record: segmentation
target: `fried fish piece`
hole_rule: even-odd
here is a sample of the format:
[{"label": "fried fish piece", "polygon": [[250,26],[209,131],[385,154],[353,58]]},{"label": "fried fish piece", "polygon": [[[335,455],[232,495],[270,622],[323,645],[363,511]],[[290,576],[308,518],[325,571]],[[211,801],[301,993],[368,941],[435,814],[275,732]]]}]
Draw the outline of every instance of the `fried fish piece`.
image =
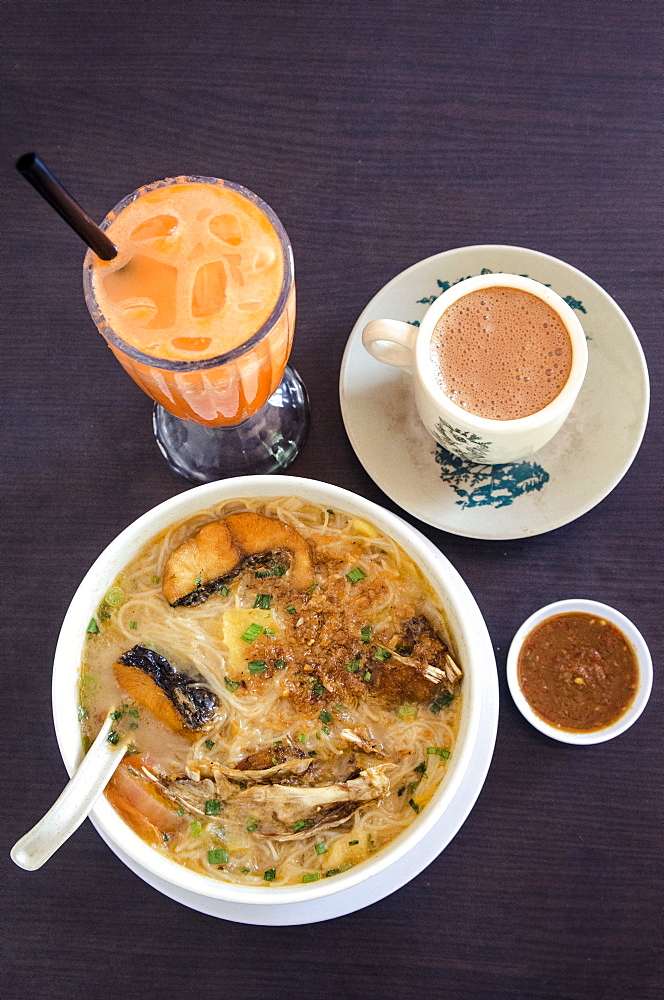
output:
[{"label": "fried fish piece", "polygon": [[234,541],[245,557],[252,557],[266,555],[270,553],[286,551],[290,554],[289,584],[296,591],[306,591],[314,581],[313,561],[309,544],[297,530],[276,519],[250,512],[229,515],[224,521],[232,535]]},{"label": "fried fish piece", "polygon": [[171,553],[165,565],[163,579],[163,594],[171,606],[196,604],[205,600],[214,589],[218,580],[223,580],[236,569],[242,557],[225,522],[217,521],[205,525],[194,535],[178,546]]},{"label": "fried fish piece", "polygon": [[164,569],[163,594],[171,606],[193,606],[203,602],[247,564],[258,565],[270,556],[273,562],[276,554],[287,553],[290,567],[279,566],[279,571],[267,574],[278,576],[288,572],[288,583],[294,590],[303,591],[309,588],[314,579],[313,561],[309,544],[298,531],[276,519],[249,512],[228,515],[224,520],[209,523],[171,552]]},{"label": "fried fish piece", "polygon": [[187,674],[177,671],[165,657],[144,646],[137,645],[120,656],[114,667],[114,673],[119,684],[133,700],[148,710],[161,722],[179,734],[195,740],[211,725],[217,715],[218,697],[205,684],[204,679],[197,674]]}]

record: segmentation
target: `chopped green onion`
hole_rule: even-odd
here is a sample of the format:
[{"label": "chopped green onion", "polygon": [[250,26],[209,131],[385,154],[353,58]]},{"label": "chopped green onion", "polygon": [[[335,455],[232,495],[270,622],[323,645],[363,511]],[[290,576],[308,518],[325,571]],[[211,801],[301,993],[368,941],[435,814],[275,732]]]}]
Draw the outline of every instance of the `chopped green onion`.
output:
[{"label": "chopped green onion", "polygon": [[258,594],[255,599],[253,607],[264,610],[269,610],[271,605],[272,595],[268,594]]},{"label": "chopped green onion", "polygon": [[319,715],[319,719],[324,723],[328,723],[332,721],[332,715],[324,708]]},{"label": "chopped green onion", "polygon": [[129,627],[130,629],[135,630],[139,627],[137,621],[131,621]]},{"label": "chopped green onion", "polygon": [[202,570],[201,570],[195,580],[195,586],[197,587],[201,585],[202,581]]},{"label": "chopped green onion", "polygon": [[414,768],[415,772],[420,774],[420,775],[424,776],[426,769],[426,763],[427,762],[423,761]]},{"label": "chopped green onion", "polygon": [[262,570],[255,571],[255,577],[259,578],[278,577],[282,577],[286,572],[286,568],[282,565],[275,565],[274,567]]},{"label": "chopped green onion", "polygon": [[247,786],[247,782],[245,781],[240,781],[239,784],[240,790],[246,790]]},{"label": "chopped green onion", "polygon": [[215,741],[211,740],[212,739],[207,739],[204,744],[206,748],[206,749],[211,750],[215,745]]},{"label": "chopped green onion", "polygon": [[205,815],[212,815],[216,816],[221,814],[221,804],[220,800],[214,799],[205,801]]},{"label": "chopped green onion", "polygon": [[240,685],[240,682],[234,681],[229,678],[230,677],[225,676],[224,681],[226,688],[231,692],[235,692]]},{"label": "chopped green onion", "polygon": [[126,756],[131,755],[135,755],[139,753],[139,750],[132,744],[128,744],[125,753]]},{"label": "chopped green onion", "polygon": [[228,853],[226,849],[220,848],[207,851],[207,855],[208,863],[212,865],[224,864],[228,862]]},{"label": "chopped green onion", "polygon": [[254,832],[259,828],[260,822],[257,817],[253,816],[248,816],[246,828],[247,832]]},{"label": "chopped green onion", "polygon": [[302,743],[306,742],[307,738],[306,734],[301,733],[297,735],[297,741]]},{"label": "chopped green onion", "polygon": [[124,711],[121,709],[114,711],[110,713],[110,718],[114,720],[116,720],[121,719],[124,715]]},{"label": "chopped green onion", "polygon": [[325,874],[325,877],[331,877],[340,873],[341,873],[341,868],[334,868],[336,869],[332,869],[328,870]]},{"label": "chopped green onion", "polygon": [[276,868],[271,868],[266,870],[263,877],[265,881],[272,882],[276,880]]},{"label": "chopped green onion", "polygon": [[333,705],[332,707],[334,711],[339,712],[345,712],[346,710],[346,706],[342,703],[339,702],[334,704]]},{"label": "chopped green onion", "polygon": [[322,842],[315,845],[315,850],[317,855],[321,855],[328,852],[327,846]]},{"label": "chopped green onion", "polygon": [[111,587],[105,595],[104,600],[107,604],[113,607],[121,605],[124,599],[124,591],[119,587]]},{"label": "chopped green onion", "polygon": [[128,709],[128,714],[133,717],[135,718],[139,718],[140,716],[140,711],[138,707],[133,706]]},{"label": "chopped green onion", "polygon": [[313,818],[308,818],[303,820],[299,820],[293,823],[293,828],[294,832],[298,832],[306,827],[312,826],[314,822]]},{"label": "chopped green onion", "polygon": [[448,759],[450,756],[450,751],[446,749],[437,746],[427,747],[427,754],[432,755],[436,755],[444,759]]},{"label": "chopped green onion", "polygon": [[308,595],[312,594],[314,590],[317,586],[317,582],[315,582],[311,584],[311,586],[307,589],[306,594]]},{"label": "chopped green onion", "polygon": [[151,581],[154,585],[158,585],[160,581],[160,577],[155,575],[156,576],[152,576]]},{"label": "chopped green onion", "polygon": [[412,651],[409,647],[401,645],[396,645],[396,652],[400,655],[405,656],[409,656]]},{"label": "chopped green onion", "polygon": [[410,800],[409,798],[409,804],[413,810],[417,813],[419,813],[420,809],[419,805],[411,798]]},{"label": "chopped green onion", "polygon": [[401,786],[398,791],[397,793],[399,797],[401,797],[405,791],[405,787],[407,786]]},{"label": "chopped green onion", "polygon": [[275,630],[271,628],[264,628],[264,634],[267,636],[274,636],[275,634]]},{"label": "chopped green onion", "polygon": [[361,628],[360,632],[361,638],[363,643],[368,644],[370,640],[372,632],[372,626],[366,626]]},{"label": "chopped green onion", "polygon": [[371,679],[371,675],[372,676],[370,671],[366,671],[363,676],[363,680],[368,683]]},{"label": "chopped green onion", "polygon": [[162,838],[164,842],[168,842],[170,839],[169,835],[167,833],[163,833],[162,836]]},{"label": "chopped green onion", "polygon": [[454,700],[454,696],[448,692],[442,692],[432,703],[430,707],[430,711],[435,714],[439,713],[443,707],[447,706]]},{"label": "chopped green onion", "polygon": [[242,870],[242,874],[246,875],[250,874],[251,870],[247,867],[243,867]]},{"label": "chopped green onion", "polygon": [[418,713],[418,709],[416,705],[410,704],[403,704],[397,708],[397,715],[399,719],[404,720],[411,718],[416,717]]},{"label": "chopped green onion", "polygon": [[219,592],[221,596],[228,596],[230,592],[229,588],[225,586],[221,587]]},{"label": "chopped green onion", "polygon": [[133,721],[129,724],[130,731],[131,730],[136,730],[138,727],[138,723]]},{"label": "chopped green onion", "polygon": [[202,828],[202,824],[198,821],[193,821],[190,825],[190,835],[193,837],[197,837],[200,835]]},{"label": "chopped green onion", "polygon": [[314,882],[320,879],[321,877],[320,873],[309,873],[303,875],[301,879],[302,883],[309,883]]},{"label": "chopped green onion", "polygon": [[330,735],[331,730],[330,730],[329,726],[325,725],[321,727],[324,734],[326,735]]},{"label": "chopped green onion", "polygon": [[354,846],[359,844],[359,840],[348,841],[349,846]]},{"label": "chopped green onion", "polygon": [[349,662],[346,666],[346,670],[350,673],[357,673],[359,670],[361,662],[361,659],[358,655],[353,661]]},{"label": "chopped green onion", "polygon": [[315,682],[312,689],[314,696],[318,697],[323,696],[325,690],[323,686],[320,682]]},{"label": "chopped green onion", "polygon": [[272,765],[276,766],[277,764],[278,766],[279,762],[278,758],[274,757],[271,758]]},{"label": "chopped green onion", "polygon": [[408,785],[408,792],[410,793],[414,792],[417,788],[419,784],[419,780],[415,780],[417,781],[410,782]]},{"label": "chopped green onion", "polygon": [[295,614],[297,613],[296,608],[292,605],[291,605],[286,608],[287,612],[291,614]]},{"label": "chopped green onion", "polygon": [[95,619],[92,617],[86,629],[86,632],[92,634],[99,634],[99,628]]},{"label": "chopped green onion", "polygon": [[275,660],[274,661],[274,665],[275,669],[280,670],[281,670],[286,668],[286,661],[283,659],[277,659]]},{"label": "chopped green onion", "polygon": [[315,750],[311,750],[309,751],[308,752],[308,756],[312,757],[317,755]]},{"label": "chopped green onion", "polygon": [[348,580],[353,584],[355,584],[366,578],[366,574],[360,567],[356,567],[346,574]]},{"label": "chopped green onion", "polygon": [[275,740],[277,741],[273,741],[273,745],[281,745],[283,744],[283,740]]},{"label": "chopped green onion", "polygon": [[119,732],[112,730],[114,731],[110,731],[107,737],[107,742],[113,745],[117,745],[119,741]]},{"label": "chopped green onion", "polygon": [[181,807],[180,806],[177,810],[177,815],[179,816],[183,816],[185,813],[185,809]]},{"label": "chopped green onion", "polygon": [[321,740],[322,738],[321,732],[319,731],[317,731],[315,735],[317,740]]},{"label": "chopped green onion", "polygon": [[266,661],[262,660],[256,660],[254,661],[248,661],[248,668],[250,673],[254,674],[263,673],[266,668]]},{"label": "chopped green onion", "polygon": [[388,660],[392,657],[392,653],[388,650],[382,647],[378,647],[374,653],[374,659],[375,659],[381,662]]},{"label": "chopped green onion", "polygon": [[241,637],[242,640],[249,643],[253,642],[263,631],[263,627],[256,623],[252,623]]},{"label": "chopped green onion", "polygon": [[333,510],[328,508],[327,511],[328,514],[333,515],[334,513],[334,511]]}]

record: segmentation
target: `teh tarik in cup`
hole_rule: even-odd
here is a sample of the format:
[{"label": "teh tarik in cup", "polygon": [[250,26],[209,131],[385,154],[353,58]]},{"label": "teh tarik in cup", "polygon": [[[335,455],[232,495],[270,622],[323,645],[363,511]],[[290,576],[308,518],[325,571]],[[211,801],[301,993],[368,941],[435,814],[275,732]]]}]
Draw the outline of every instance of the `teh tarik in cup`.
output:
[{"label": "teh tarik in cup", "polygon": [[463,280],[442,293],[428,309],[419,327],[395,320],[374,320],[365,326],[362,337],[364,346],[378,361],[408,370],[413,376],[415,401],[420,418],[433,438],[456,455],[474,462],[490,464],[520,461],[547,443],[560,428],[570,412],[586,375],[587,347],[584,331],[572,309],[555,291],[529,278],[510,274],[494,273]]}]

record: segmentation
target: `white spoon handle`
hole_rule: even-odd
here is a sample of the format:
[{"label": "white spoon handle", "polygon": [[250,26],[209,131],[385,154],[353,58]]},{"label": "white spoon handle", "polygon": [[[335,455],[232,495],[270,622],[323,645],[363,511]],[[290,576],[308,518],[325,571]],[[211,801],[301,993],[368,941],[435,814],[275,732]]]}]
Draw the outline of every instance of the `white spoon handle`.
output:
[{"label": "white spoon handle", "polygon": [[107,738],[112,726],[112,720],[109,716],[79,767],[57,800],[41,820],[15,844],[11,852],[11,858],[20,867],[26,870],[35,870],[41,867],[52,855],[79,827],[104,789],[123,757],[128,743],[127,737],[121,736],[116,744],[109,743]]}]

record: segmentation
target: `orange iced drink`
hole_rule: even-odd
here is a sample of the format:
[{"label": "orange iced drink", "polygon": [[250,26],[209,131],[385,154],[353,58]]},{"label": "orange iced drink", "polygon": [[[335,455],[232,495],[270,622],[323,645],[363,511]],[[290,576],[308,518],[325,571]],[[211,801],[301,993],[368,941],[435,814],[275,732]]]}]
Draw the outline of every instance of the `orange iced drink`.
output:
[{"label": "orange iced drink", "polygon": [[181,177],[155,183],[133,193],[110,213],[103,226],[119,251],[114,261],[102,261],[91,253],[86,256],[86,296],[94,318],[120,363],[144,391],[175,416],[212,427],[235,425],[257,412],[279,386],[290,351],[295,319],[295,294],[290,246],[283,227],[270,208],[245,189],[217,179]]}]

